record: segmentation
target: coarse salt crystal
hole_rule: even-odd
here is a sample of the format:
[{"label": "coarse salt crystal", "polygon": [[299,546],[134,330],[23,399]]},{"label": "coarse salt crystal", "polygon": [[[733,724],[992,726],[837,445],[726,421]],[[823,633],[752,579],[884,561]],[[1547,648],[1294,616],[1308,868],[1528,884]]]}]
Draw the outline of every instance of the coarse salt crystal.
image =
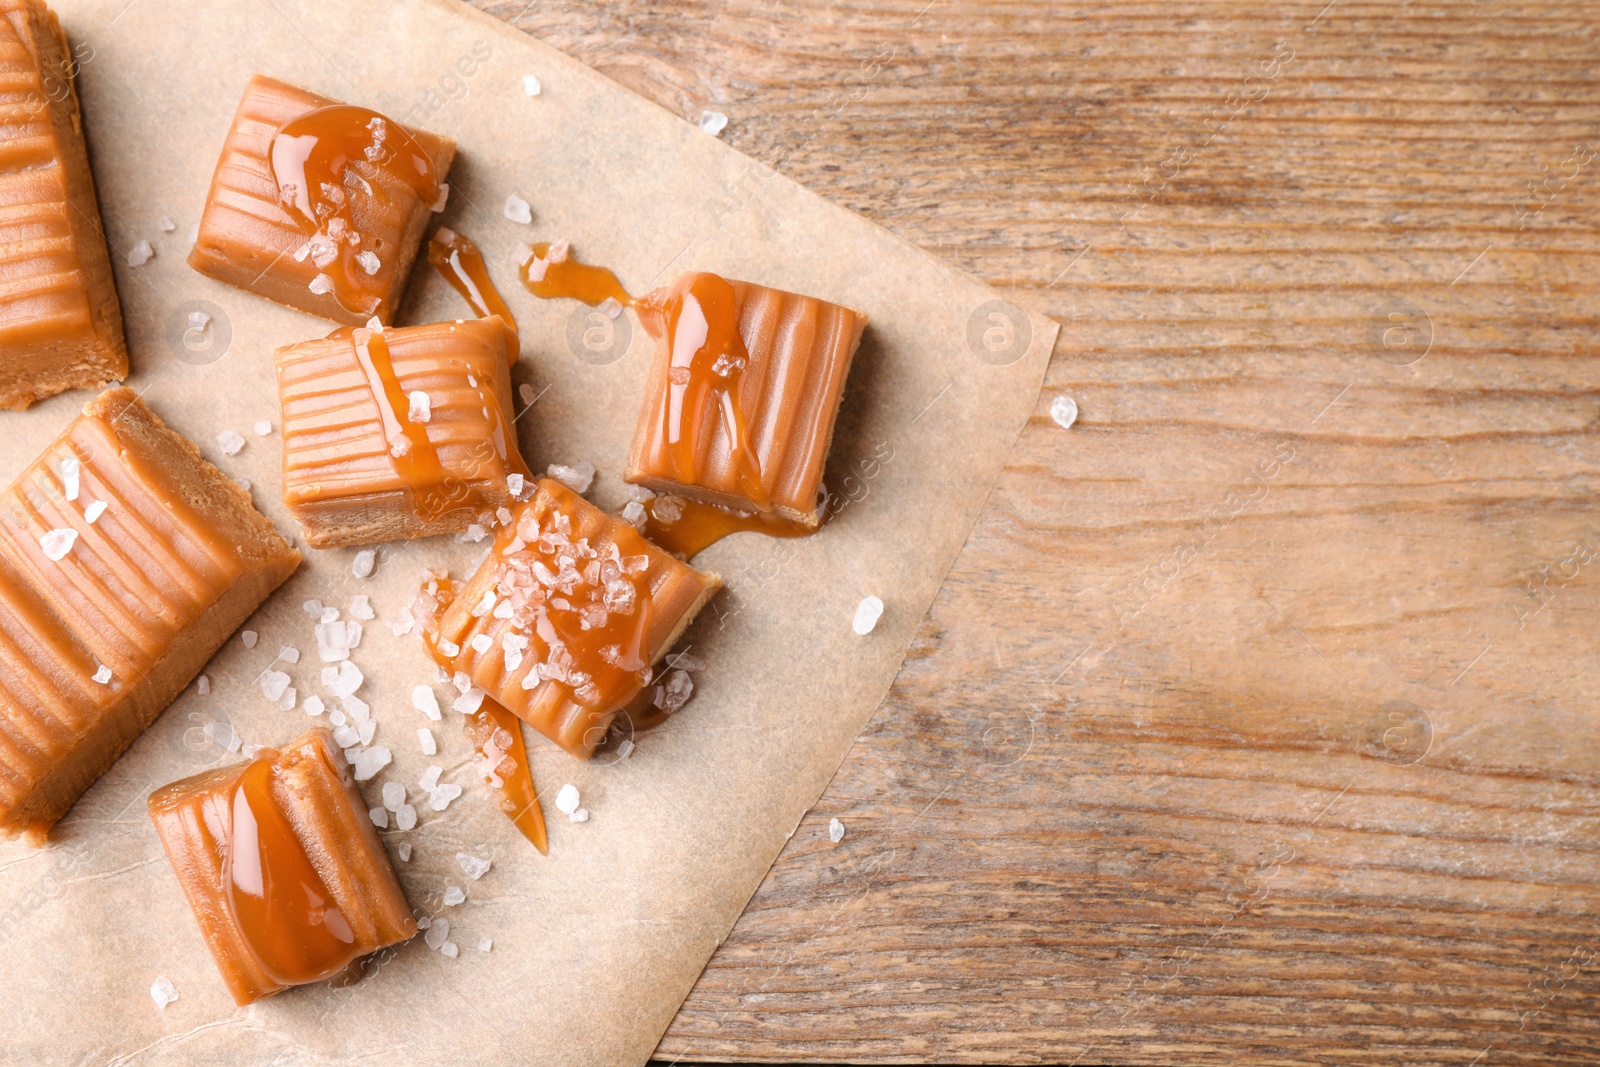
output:
[{"label": "coarse salt crystal", "polygon": [[531,405],[536,401],[537,397],[536,392],[530,384],[524,383],[519,385],[518,390],[519,397],[525,405]]},{"label": "coarse salt crystal", "polygon": [[728,123],[728,117],[720,112],[709,110],[704,110],[699,121],[699,128],[704,132],[713,136],[719,135],[726,127]]},{"label": "coarse salt crystal", "polygon": [[605,314],[608,318],[615,319],[620,315],[624,306],[613,297],[607,297],[598,307],[599,311]]},{"label": "coarse salt crystal", "polygon": [[512,497],[520,499],[524,490],[525,480],[524,476],[519,473],[512,473],[507,476],[507,488],[508,492]]},{"label": "coarse salt crystal", "polygon": [[235,455],[245,447],[246,439],[235,431],[230,429],[218,434],[216,439],[219,446],[224,455],[231,456]]},{"label": "coarse salt crystal", "polygon": [[279,709],[286,711],[293,710],[296,705],[298,698],[297,690],[291,686],[286,689],[279,701]]},{"label": "coarse salt crystal", "polygon": [[360,698],[353,695],[346,695],[341,698],[341,705],[344,711],[358,723],[364,723],[370,720],[370,706]]},{"label": "coarse salt crystal", "polygon": [[455,942],[448,941],[440,946],[440,954],[445,957],[456,958],[459,953],[459,949]]},{"label": "coarse salt crystal", "polygon": [[444,211],[447,204],[450,191],[450,187],[448,183],[439,183],[439,195],[435,202],[430,206],[433,213],[439,213]]},{"label": "coarse salt crystal", "polygon": [[472,638],[470,642],[472,648],[480,655],[488,653],[493,644],[492,637],[486,633],[479,633]]},{"label": "coarse salt crystal", "polygon": [[112,680],[113,674],[110,668],[105,665],[101,665],[92,676],[92,680],[97,683],[103,685],[108,685]]},{"label": "coarse salt crystal", "polygon": [[417,821],[416,811],[413,805],[408,803],[401,806],[396,813],[396,826],[398,830],[407,831],[413,829]]},{"label": "coarse salt crystal", "polygon": [[354,778],[358,781],[364,781],[370,779],[380,770],[391,762],[392,754],[386,746],[375,746],[364,750],[357,755],[354,767]]},{"label": "coarse salt crystal", "polygon": [[333,283],[331,278],[326,274],[322,273],[318,273],[311,281],[308,286],[309,290],[314,294],[319,295],[324,295],[333,291]]},{"label": "coarse salt crystal", "polygon": [[164,233],[170,233],[176,231],[176,224],[169,216],[163,216],[158,222],[158,226]]},{"label": "coarse salt crystal", "polygon": [[425,792],[432,792],[438,785],[439,778],[443,771],[442,767],[430,764],[419,778],[419,786]]},{"label": "coarse salt crystal", "polygon": [[364,745],[369,745],[372,741],[378,724],[373,720],[369,719],[359,723],[358,732],[360,743]]},{"label": "coarse salt crystal", "polygon": [[369,596],[365,594],[353,596],[348,610],[353,617],[360,620],[371,620],[375,618],[375,613],[370,605]]},{"label": "coarse salt crystal", "polygon": [[456,858],[463,873],[473,880],[478,880],[491,869],[492,861],[480,858],[464,852],[457,852]]},{"label": "coarse salt crystal", "polygon": [[506,200],[503,209],[504,215],[508,220],[522,224],[530,224],[532,220],[531,208],[527,201],[512,193]]},{"label": "coarse salt crystal", "polygon": [[684,670],[672,670],[668,674],[652,702],[666,714],[674,714],[686,704],[692,695],[694,686],[691,676]]},{"label": "coarse salt crystal", "polygon": [[1078,404],[1071,398],[1063,395],[1053,398],[1050,409],[1050,416],[1057,425],[1064,429],[1070,428],[1075,422],[1078,415]]},{"label": "coarse salt crystal", "polygon": [[450,924],[448,918],[436,917],[431,922],[426,931],[424,938],[427,947],[437,951],[448,939]]},{"label": "coarse salt crystal", "polygon": [[155,255],[155,251],[147,240],[140,240],[127,253],[127,261],[130,266],[137,267],[144,265]]},{"label": "coarse salt crystal", "polygon": [[79,495],[80,483],[80,464],[78,458],[73,455],[68,455],[61,460],[60,473],[63,489],[64,498],[69,501],[75,501]]},{"label": "coarse salt crystal", "polygon": [[492,947],[492,940],[487,937],[481,937],[478,947],[480,951],[486,953],[490,951]]},{"label": "coarse salt crystal", "polygon": [[339,620],[340,614],[337,608],[325,605],[322,606],[319,621],[323,623],[331,623]]},{"label": "coarse salt crystal", "polygon": [[620,516],[626,521],[636,526],[644,522],[647,517],[647,512],[643,505],[636,501],[629,501],[624,507]]},{"label": "coarse salt crystal", "polygon": [[587,822],[589,818],[589,811],[585,808],[580,808],[569,815],[569,821],[575,823],[580,823]]},{"label": "coarse salt crystal", "polygon": [[547,469],[548,476],[575,492],[581,494],[587,491],[592,484],[595,474],[595,468],[592,463],[584,461],[574,465],[552,464]]},{"label": "coarse salt crystal", "polygon": [[871,633],[878,623],[884,611],[884,605],[881,599],[875,596],[868,596],[861,600],[856,609],[852,623],[852,630],[858,635],[865,635]]},{"label": "coarse salt crystal", "polygon": [[437,747],[436,740],[430,729],[424,727],[417,730],[420,747],[424,755],[434,755],[437,751]]},{"label": "coarse salt crystal", "polygon": [[534,97],[540,95],[542,88],[539,78],[533,75],[523,75],[522,80],[523,88],[526,95],[530,97]]},{"label": "coarse salt crystal", "polygon": [[[485,695],[483,690],[474,687],[464,694],[452,701],[452,709],[463,714],[476,714],[482,705]],[[488,635],[478,635],[486,638]]]},{"label": "coarse salt crystal", "polygon": [[[486,589],[480,601],[473,609],[471,613],[473,617],[481,617],[489,613],[494,608],[497,598],[493,589]],[[480,652],[485,651],[480,648]]]},{"label": "coarse salt crystal", "polygon": [[416,621],[414,614],[407,608],[403,608],[390,623],[390,631],[397,636],[404,636],[411,633],[415,629]]},{"label": "coarse salt crystal", "polygon": [[370,276],[376,274],[381,266],[381,262],[376,254],[369,250],[363,250],[355,256],[356,261],[365,273]]},{"label": "coarse salt crystal", "polygon": [[665,662],[670,669],[681,669],[687,671],[698,671],[703,670],[705,666],[704,662],[692,655],[687,650],[666,656]]},{"label": "coarse salt crystal", "polygon": [[211,689],[209,676],[205,674],[200,674],[196,680],[196,690],[197,694],[202,696],[209,695]]},{"label": "coarse salt crystal", "polygon": [[324,703],[320,697],[314,695],[306,698],[301,708],[309,715],[314,716],[318,716],[324,713],[325,709]]},{"label": "coarse salt crystal", "polygon": [[388,828],[388,812],[382,807],[369,809],[369,820],[376,826],[380,828]]},{"label": "coarse salt crystal", "polygon": [[259,636],[256,631],[250,630],[245,630],[241,632],[241,641],[246,649],[253,649],[256,645]]},{"label": "coarse salt crystal", "polygon": [[461,650],[459,645],[442,638],[437,641],[436,647],[440,653],[449,658],[453,658],[459,655]]},{"label": "coarse salt crystal", "polygon": [[315,621],[320,621],[324,606],[320,600],[316,599],[308,599],[302,603],[302,609],[309,617]]},{"label": "coarse salt crystal", "polygon": [[292,664],[298,663],[300,658],[300,652],[298,648],[294,646],[285,646],[280,650],[279,659]]},{"label": "coarse salt crystal", "polygon": [[428,423],[431,419],[431,399],[427,392],[418,390],[407,393],[409,407],[408,420],[414,423]]},{"label": "coarse salt crystal", "polygon": [[418,685],[413,690],[412,699],[413,707],[434,721],[440,720],[441,715],[436,695],[432,688],[426,685]]},{"label": "coarse salt crystal", "polygon": [[452,801],[461,795],[462,791],[460,786],[452,784],[444,784],[430,792],[429,807],[435,811],[444,811]]},{"label": "coarse salt crystal", "polygon": [[371,549],[363,549],[356,553],[352,562],[351,569],[353,576],[364,579],[370,576],[374,571],[376,555],[375,550]]},{"label": "coarse salt crystal", "polygon": [[77,530],[72,529],[53,529],[48,531],[40,537],[40,546],[47,559],[51,561],[60,561],[70,552],[78,536]]},{"label": "coarse salt crystal", "polygon": [[559,791],[555,801],[557,809],[564,814],[571,815],[578,809],[580,801],[579,789],[571,784],[564,784]]},{"label": "coarse salt crystal", "polygon": [[619,744],[617,748],[617,757],[619,761],[629,758],[636,748],[635,743],[630,739],[624,739]]},{"label": "coarse salt crystal", "polygon": [[360,733],[354,726],[346,724],[337,726],[333,732],[334,739],[340,747],[353,749],[360,745]]},{"label": "coarse salt crystal", "polygon": [[265,436],[270,435],[273,429],[272,423],[267,420],[260,420],[253,423],[253,430],[259,436]]},{"label": "coarse salt crystal", "polygon": [[107,508],[107,503],[103,500],[96,499],[90,502],[86,508],[84,514],[85,521],[90,524],[95,523],[98,518],[104,513]]},{"label": "coarse salt crystal", "polygon": [[406,791],[404,785],[398,782],[385,782],[381,790],[384,808],[392,812],[397,811],[406,801]]},{"label": "coarse salt crystal", "polygon": [[[410,843],[401,843],[397,848],[397,853],[403,862],[409,862],[412,852],[412,847]],[[419,920],[419,928],[423,925]]]},{"label": "coarse salt crystal", "polygon": [[447,906],[455,906],[461,904],[466,900],[466,896],[463,890],[455,886],[448,886],[443,896],[443,903]]},{"label": "coarse salt crystal", "polygon": [[292,679],[286,672],[269,669],[262,674],[260,680],[260,686],[263,693],[269,701],[275,702],[281,698]]},{"label": "coarse salt crystal", "polygon": [[832,842],[837,843],[845,836],[845,825],[836,817],[829,820],[829,837]]},{"label": "coarse salt crystal", "polygon": [[178,999],[179,995],[171,981],[165,977],[158,977],[152,984],[150,988],[150,994],[157,1007],[164,1010],[167,1005]]}]

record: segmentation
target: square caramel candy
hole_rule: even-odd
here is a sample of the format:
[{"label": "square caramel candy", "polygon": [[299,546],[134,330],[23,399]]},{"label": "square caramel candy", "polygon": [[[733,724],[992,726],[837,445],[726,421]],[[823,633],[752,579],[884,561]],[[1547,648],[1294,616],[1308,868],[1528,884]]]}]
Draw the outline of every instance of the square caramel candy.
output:
[{"label": "square caramel candy", "polygon": [[612,719],[638,697],[652,678],[652,665],[670,649],[699,610],[722,585],[719,577],[696,570],[645,541],[631,524],[615,519],[553,480],[541,480],[533,497],[501,517],[493,551],[447,604],[422,604],[425,620],[437,606],[436,629],[424,621],[424,638],[438,663],[452,673],[464,699],[456,705],[468,711],[485,694],[576,757],[586,760],[604,738]]},{"label": "square caramel candy", "polygon": [[52,826],[198,673],[225,640],[298,566],[300,555],[253,506],[246,492],[202,458],[195,446],[168,428],[129,389],[114,389],[98,395],[56,441],[0,496],[0,835],[41,845]]},{"label": "square caramel candy", "polygon": [[654,490],[815,527],[820,521],[818,495],[846,375],[868,319],[864,313],[813,298],[696,272],[642,298],[635,309],[657,346],[625,476],[628,481]]},{"label": "square caramel candy", "polygon": [[496,315],[488,318],[388,329],[360,328],[278,349],[275,356],[282,414],[284,502],[313,548],[350,545],[463,531],[480,516],[512,501],[508,478],[531,480],[518,447],[512,417],[510,366],[517,356],[517,337]]},{"label": "square caramel candy", "polygon": [[40,0],[0,0],[0,197],[0,253],[6,264],[0,280],[0,408],[23,408],[40,399],[73,388],[99,386],[128,377],[128,364],[121,314],[84,141],[79,104],[73,81],[77,63],[55,15]]},{"label": "square caramel candy", "polygon": [[283,304],[348,325],[364,324],[374,315],[385,324],[391,321],[456,149],[452,139],[405,127],[367,109],[343,104],[258,74],[248,83],[219,157],[189,263],[198,272]]},{"label": "square caramel candy", "polygon": [[418,927],[344,757],[328,730],[317,727],[278,750],[264,749],[248,762],[199,774],[160,788],[148,798],[150,815],[205,941],[236,1004],[244,1005],[290,987],[338,976],[362,957],[413,937]]}]

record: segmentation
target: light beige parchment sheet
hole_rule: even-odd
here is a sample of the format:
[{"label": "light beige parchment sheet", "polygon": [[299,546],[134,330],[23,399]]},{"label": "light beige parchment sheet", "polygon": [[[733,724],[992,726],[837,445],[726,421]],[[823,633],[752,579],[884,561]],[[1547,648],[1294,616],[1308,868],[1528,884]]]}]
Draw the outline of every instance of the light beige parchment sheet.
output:
[{"label": "light beige parchment sheet", "polygon": [[[520,442],[532,467],[589,460],[601,471],[590,498],[615,509],[650,347],[630,312],[613,324],[576,302],[537,302],[514,281],[516,245],[566,237],[584,260],[610,265],[638,293],[688,269],[707,269],[864,308],[872,323],[849,380],[826,483],[848,502],[820,536],[792,542],[739,534],[698,557],[729,585],[685,638],[704,663],[692,702],[626,759],[580,764],[530,732],[531,764],[551,826],[551,856],[542,858],[514,832],[474,776],[456,712],[433,724],[412,708],[410,692],[433,672],[417,641],[388,631],[425,566],[466,574],[483,549],[446,538],[381,546],[371,578],[352,576],[353,549],[317,551],[247,625],[259,642],[231,637],[209,668],[210,695],[189,688],[65,818],[45,851],[0,845],[0,943],[10,975],[0,988],[0,1059],[20,1063],[433,1063],[620,1064],[644,1062],[705,964],[880,702],[1036,399],[1058,328],[552,49],[450,0],[59,0],[58,9],[78,52],[85,123],[127,323],[135,389],[228,474],[252,482],[255,502],[287,533],[295,529],[278,500],[281,455],[272,349],[328,331],[330,324],[209,281],[183,263],[221,144],[244,83],[257,70],[455,137],[460,147],[443,222],[477,239],[522,328]],[[145,812],[152,788],[237,758],[212,737],[272,745],[325,720],[269,704],[256,681],[285,645],[302,652],[289,671],[301,696],[324,693],[305,599],[341,607],[364,592],[378,613],[353,657],[393,763],[363,787],[375,807],[383,781],[403,782],[422,817],[414,831],[383,835],[417,913],[449,918],[458,959],[413,940],[353,987],[308,986],[238,1009],[226,995]],[[9,482],[89,399],[79,391],[0,417],[0,476]],[[400,323],[462,317],[460,300],[425,264],[413,275]],[[429,811],[416,780],[434,762],[466,793],[443,812]],[[576,784],[592,819],[575,825],[553,810],[556,790]],[[876,594],[887,610],[870,636],[851,632],[857,602]],[[892,76],[872,42],[862,42],[862,86]],[[457,865],[458,850],[494,860],[490,873],[472,882]],[[512,193],[532,203],[533,225],[511,223],[501,209]],[[172,980],[181,999],[158,1011],[148,990],[158,976]],[[230,429],[248,438],[241,453],[224,456],[216,437]],[[417,728],[433,728],[440,754],[423,756]],[[132,268],[126,254],[144,239],[156,256]],[[213,317],[204,331],[186,333],[193,309]],[[450,885],[466,889],[466,903],[443,906]]]}]

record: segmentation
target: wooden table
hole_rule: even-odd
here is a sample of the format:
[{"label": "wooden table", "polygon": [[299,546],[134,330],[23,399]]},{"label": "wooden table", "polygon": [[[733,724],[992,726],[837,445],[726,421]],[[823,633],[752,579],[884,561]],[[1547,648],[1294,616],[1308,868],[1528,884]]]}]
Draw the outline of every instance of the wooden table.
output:
[{"label": "wooden table", "polygon": [[[1040,405],[884,706],[706,971],[659,1048],[663,1059],[1579,1065],[1600,1060],[1600,740],[1595,625],[1600,616],[1600,369],[1594,351],[1600,154],[1600,24],[1591,5],[1498,0],[1110,3],[950,0],[479,3],[683,115],[726,111],[728,141],[1065,323]],[[1070,431],[1050,421],[1053,397],[1074,397],[1082,413]],[[825,832],[831,816],[849,828],[837,846]]]}]

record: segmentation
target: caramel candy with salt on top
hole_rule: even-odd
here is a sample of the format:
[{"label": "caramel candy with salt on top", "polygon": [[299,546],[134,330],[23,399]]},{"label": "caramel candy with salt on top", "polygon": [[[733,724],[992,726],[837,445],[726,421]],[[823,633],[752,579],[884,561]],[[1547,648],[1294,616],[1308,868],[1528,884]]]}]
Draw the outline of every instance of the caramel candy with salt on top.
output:
[{"label": "caramel candy with salt on top", "polygon": [[[462,682],[470,679],[469,704],[479,689],[577,758],[587,759],[603,739],[612,719],[639,694],[651,676],[651,666],[672,647],[694,616],[722,585],[719,576],[699,572],[645,541],[631,524],[613,518],[558,483],[546,478],[530,501],[511,509],[510,522],[499,524],[493,550],[469,581],[444,604],[422,604],[424,638],[437,662]],[[439,606],[436,624],[428,619]]]},{"label": "caramel candy with salt on top", "polygon": [[52,825],[200,671],[225,640],[299,564],[300,555],[253,506],[246,492],[202,458],[195,446],[171,430],[127,388],[102,392],[0,497],[0,835],[42,846]]},{"label": "caramel candy with salt on top", "polygon": [[[658,344],[625,476],[626,480],[658,491],[814,526],[819,523],[818,494],[846,376],[868,319],[864,313],[809,297],[704,273],[684,275],[669,286],[646,295],[636,305],[639,318]],[[697,346],[692,350],[677,350],[680,341]]]},{"label": "caramel candy with salt on top", "polygon": [[76,61],[55,15],[40,0],[0,0],[0,174],[0,256],[6,264],[0,275],[0,408],[21,408],[70,388],[95,387],[127,377],[128,365],[121,314],[84,141],[78,98],[73,85]]},{"label": "caramel candy with salt on top", "polygon": [[364,327],[279,349],[275,355],[282,415],[284,502],[313,548],[358,544],[463,531],[485,513],[509,503],[508,475],[530,476],[518,448],[512,416],[510,365],[517,358],[517,338],[497,316],[487,318],[372,331]]},{"label": "caramel candy with salt on top", "polygon": [[[259,74],[248,83],[217,165],[189,264],[201,273],[274,301],[349,325],[361,325],[374,315],[386,325],[392,319],[433,208],[390,169],[365,167],[361,178],[375,195],[352,195],[349,202],[360,250],[376,255],[378,269],[370,275],[358,269],[363,298],[377,301],[373,307],[351,309],[341,304],[338,291],[314,292],[311,286],[321,273],[349,267],[338,260],[321,266],[309,251],[310,237],[282,204],[270,161],[275,134],[286,124],[337,102]],[[393,139],[415,139],[431,160],[434,175],[441,183],[453,160],[456,147],[451,139],[393,124]]]},{"label": "caramel candy with salt on top", "polygon": [[196,775],[161,788],[149,797],[148,810],[208,947],[237,1005],[244,1005],[292,986],[335,977],[361,957],[413,937],[418,927],[343,756],[326,728],[308,731],[280,750],[265,749],[249,762]]}]

